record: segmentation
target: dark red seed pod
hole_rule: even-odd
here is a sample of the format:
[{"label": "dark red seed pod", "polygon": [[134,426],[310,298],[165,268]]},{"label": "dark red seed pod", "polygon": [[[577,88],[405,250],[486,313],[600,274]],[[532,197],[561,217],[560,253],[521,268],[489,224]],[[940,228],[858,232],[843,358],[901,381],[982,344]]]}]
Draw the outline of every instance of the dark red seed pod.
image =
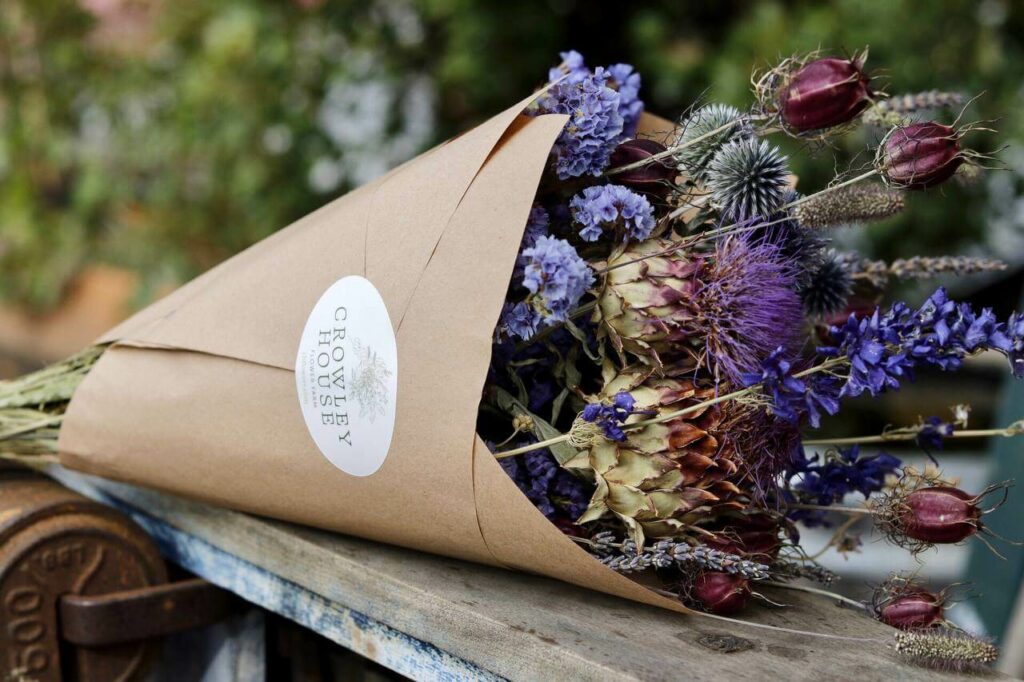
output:
[{"label": "dark red seed pod", "polygon": [[912,539],[931,544],[946,544],[959,542],[979,531],[981,511],[976,504],[976,498],[959,489],[947,486],[934,486],[912,491],[903,498],[899,518],[899,527],[903,534]]},{"label": "dark red seed pod", "polygon": [[779,522],[769,514],[751,514],[731,523],[717,532],[713,538],[706,539],[705,543],[726,553],[742,555],[757,561],[775,560],[781,547]]},{"label": "dark red seed pod", "polygon": [[851,121],[867,107],[871,101],[870,77],[864,73],[862,59],[823,58],[810,62],[799,69],[786,81],[779,94],[779,110],[783,121],[792,131],[803,132],[828,128]]},{"label": "dark red seed pod", "polygon": [[[614,175],[614,182],[627,186],[636,191],[664,199],[670,190],[678,173],[677,169],[670,163],[670,159],[666,157]],[[610,167],[615,168],[643,161],[667,150],[665,146],[653,140],[647,139],[632,139],[623,142],[616,147],[610,158]]]},{"label": "dark red seed pod", "polygon": [[906,590],[886,600],[877,607],[877,615],[879,620],[893,627],[900,629],[917,629],[938,626],[944,624],[944,600],[940,595],[934,594],[921,587],[909,586]]},{"label": "dark red seed pod", "polygon": [[905,189],[925,189],[939,184],[951,177],[963,162],[958,133],[952,127],[933,122],[920,122],[896,129],[886,137],[880,151],[879,171],[890,184]]},{"label": "dark red seed pod", "polygon": [[715,571],[707,571],[699,574],[695,579],[690,593],[693,599],[710,612],[721,615],[735,614],[743,609],[750,599],[751,591],[748,580],[738,575]]}]

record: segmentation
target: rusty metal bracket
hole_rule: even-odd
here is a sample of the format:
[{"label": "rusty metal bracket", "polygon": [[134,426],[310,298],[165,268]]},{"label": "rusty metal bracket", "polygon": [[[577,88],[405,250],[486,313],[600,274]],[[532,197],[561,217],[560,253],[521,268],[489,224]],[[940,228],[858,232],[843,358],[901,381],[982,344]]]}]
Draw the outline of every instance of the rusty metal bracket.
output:
[{"label": "rusty metal bracket", "polygon": [[62,640],[79,646],[94,647],[121,644],[166,636],[216,623],[238,610],[240,602],[229,593],[202,579],[193,579],[152,587],[147,587],[101,595],[63,595],[59,607]]}]

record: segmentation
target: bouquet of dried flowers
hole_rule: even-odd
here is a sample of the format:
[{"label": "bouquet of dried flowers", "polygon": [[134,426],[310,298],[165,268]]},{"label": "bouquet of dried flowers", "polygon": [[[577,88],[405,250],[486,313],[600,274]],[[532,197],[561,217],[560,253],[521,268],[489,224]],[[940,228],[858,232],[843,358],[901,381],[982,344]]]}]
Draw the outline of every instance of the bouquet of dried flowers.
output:
[{"label": "bouquet of dried flowers", "polygon": [[[494,336],[475,429],[506,473],[545,517],[603,564],[714,618],[740,613],[767,583],[826,593],[791,581],[834,579],[800,544],[798,526],[840,522],[831,546],[853,548],[852,521],[867,515],[890,540],[913,550],[986,536],[987,499],[1008,485],[964,492],[935,472],[915,472],[887,453],[863,453],[860,447],[899,439],[932,451],[951,438],[1021,434],[1021,424],[995,430],[967,430],[964,413],[949,421],[933,417],[877,435],[833,441],[806,437],[848,399],[898,390],[920,367],[954,371],[972,354],[1001,352],[1015,377],[1024,376],[1024,314],[1005,318],[951,299],[941,287],[920,304],[882,301],[889,280],[1001,270],[998,261],[953,256],[876,262],[830,248],[830,233],[839,226],[888,218],[903,209],[905,193],[923,191],[985,166],[985,157],[965,147],[963,137],[982,126],[921,120],[921,109],[961,105],[959,96],[932,93],[885,98],[866,69],[866,52],[850,57],[809,56],[787,60],[753,77],[756,103],[747,111],[716,103],[696,105],[672,125],[643,113],[639,76],[629,64],[589,69],[579,53],[567,52],[525,114],[563,116],[540,152],[556,137],[534,197]],[[99,346],[42,372],[0,385],[0,456],[43,464],[76,449],[66,464],[286,518],[468,558],[495,561],[494,549],[485,539],[476,469],[454,452],[425,466],[418,450],[424,427],[448,435],[444,423],[406,424],[396,461],[375,477],[326,481],[318,462],[295,463],[240,427],[222,435],[216,410],[228,408],[277,435],[302,423],[272,399],[293,388],[279,331],[296,332],[302,320],[289,313],[258,329],[260,343],[233,328],[203,335],[177,320],[230,321],[269,313],[249,292],[266,278],[266,259],[285,243],[307,260],[288,266],[313,280],[294,290],[307,299],[328,275],[308,266],[339,228],[315,214],[277,241],[141,317]],[[862,609],[898,629],[895,651],[927,664],[966,668],[988,664],[997,655],[993,646],[958,630],[944,619],[947,591],[935,593],[912,576],[894,576]],[[797,136],[812,150],[860,123],[885,130],[869,165],[843,174],[825,188],[799,191],[773,135]],[[416,523],[425,483],[407,475],[433,474],[478,507],[438,528]],[[455,160],[480,155],[461,180],[448,183],[456,198],[472,193],[474,171],[529,123],[513,123],[518,108],[453,153]],[[388,201],[385,181],[325,215],[355,231],[345,246],[371,243],[364,205]],[[81,383],[102,372],[108,370],[77,415],[77,443],[65,443],[69,404]],[[419,244],[429,264],[458,205],[425,199],[440,241]],[[207,466],[206,450],[221,448],[250,465],[253,474],[240,483],[230,466]],[[108,390],[118,381],[137,378],[175,384],[165,400],[160,391]],[[240,273],[249,278],[197,313],[186,306]],[[137,454],[141,442],[175,455],[175,462],[153,464]],[[413,404],[434,405],[434,383],[412,381]],[[117,414],[132,441],[123,444],[96,421]],[[299,504],[318,484],[345,491],[313,506]],[[404,317],[412,294],[393,286],[385,299]],[[238,382],[247,390],[224,395],[203,372]],[[204,481],[181,481],[190,461],[204,462]],[[381,485],[389,504],[345,504],[352,494],[374,501]],[[478,545],[452,538],[459,527],[481,535]],[[425,162],[405,173],[429,181],[432,168]],[[187,439],[172,440],[183,419],[193,419]],[[447,169],[444,147],[426,158]],[[354,263],[331,268],[370,268],[358,251]],[[446,280],[431,284],[443,295],[453,286]],[[262,292],[278,296],[290,279]],[[288,441],[288,449],[311,451],[310,445]],[[171,425],[148,419],[170,413]],[[441,335],[443,324],[419,327]],[[419,218],[413,205],[402,220]]]},{"label": "bouquet of dried flowers", "polygon": [[[536,197],[495,339],[478,426],[507,473],[549,519],[608,566],[656,582],[690,606],[714,614],[736,614],[758,597],[757,586],[810,577],[827,582],[833,578],[800,546],[798,524],[821,525],[843,517],[831,546],[849,545],[851,522],[868,515],[890,540],[911,550],[986,536],[984,500],[1007,484],[969,493],[944,481],[939,473],[917,474],[887,452],[861,452],[862,445],[905,439],[934,450],[949,438],[1021,434],[1021,424],[990,431],[965,430],[965,417],[948,421],[934,417],[875,436],[831,442],[807,437],[826,415],[837,415],[846,399],[898,390],[919,367],[955,371],[971,356],[989,350],[1006,355],[1013,376],[1024,376],[1024,315],[1003,318],[951,299],[941,287],[921,304],[881,303],[888,280],[1000,270],[1000,261],[957,256],[877,262],[830,248],[832,229],[886,218],[903,210],[905,193],[923,191],[984,165],[985,158],[963,146],[964,134],[982,127],[921,120],[919,110],[962,105],[962,97],[941,92],[885,98],[866,69],[867,51],[849,58],[814,56],[789,59],[753,78],[756,103],[748,112],[714,103],[693,106],[670,134],[638,134],[640,76],[627,64],[589,70],[578,52],[564,53],[534,111],[571,113]],[[957,667],[989,662],[996,656],[991,645],[959,632],[943,618],[945,598],[907,577],[893,578],[864,609],[902,631],[896,649],[919,661]],[[810,149],[860,123],[886,129],[868,167],[850,170],[825,188],[796,190],[786,159],[770,136],[782,134],[808,140]],[[865,498],[861,506],[844,504],[853,494]],[[857,311],[854,300],[879,304]]]}]

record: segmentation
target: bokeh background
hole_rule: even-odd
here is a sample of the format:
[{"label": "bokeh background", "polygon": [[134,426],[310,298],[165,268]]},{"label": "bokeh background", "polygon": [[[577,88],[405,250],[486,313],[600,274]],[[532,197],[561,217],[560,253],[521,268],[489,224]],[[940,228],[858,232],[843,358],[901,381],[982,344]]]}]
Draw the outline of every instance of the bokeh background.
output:
[{"label": "bokeh background", "polygon": [[[981,96],[964,112],[965,120],[992,120],[999,134],[972,136],[971,147],[996,152],[1003,168],[972,183],[949,183],[939,192],[912,196],[904,216],[867,228],[844,230],[841,242],[874,258],[955,253],[1001,257],[1012,265],[1004,274],[947,282],[956,294],[1005,313],[1020,303],[1024,233],[1024,4],[1007,0],[775,2],[624,2],[461,0],[206,0],[200,4],[165,0],[2,0],[0,15],[0,376],[29,369],[78,349],[125,315],[319,206],[513,103],[541,84],[562,49],[578,49],[592,65],[629,61],[641,71],[648,110],[673,118],[698,99],[750,106],[750,70],[784,56],[820,47],[847,54],[869,44],[871,61],[892,94],[937,88]],[[926,375],[900,395],[857,407],[828,428],[840,434],[870,433],[970,402],[975,429],[1024,417],[1024,392],[1005,384],[1001,360],[982,357],[956,378]],[[964,624],[999,636],[1024,626],[1016,604],[1024,554],[1012,545],[999,545],[1004,561],[976,543],[927,556],[926,574],[938,583],[972,579],[977,600],[968,598],[955,612]],[[944,466],[971,488],[1024,473],[1024,451],[1014,441],[960,443],[942,456]],[[785,142],[802,189],[821,187],[839,169],[866,162],[874,138],[861,130],[822,150]],[[916,569],[915,561],[899,550],[868,541],[862,554],[847,559],[830,553],[825,563],[845,573],[844,589],[859,595],[890,568]],[[1022,537],[1021,502],[993,518],[993,528],[1013,538]],[[929,291],[913,285],[897,293],[918,301]],[[896,452],[923,467],[920,454]]]}]

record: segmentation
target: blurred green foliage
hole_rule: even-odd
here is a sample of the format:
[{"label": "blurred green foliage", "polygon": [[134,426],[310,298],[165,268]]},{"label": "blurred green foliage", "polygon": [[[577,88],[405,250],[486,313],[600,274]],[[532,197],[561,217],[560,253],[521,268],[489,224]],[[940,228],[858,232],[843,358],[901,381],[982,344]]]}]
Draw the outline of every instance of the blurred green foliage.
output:
[{"label": "blurred green foliage", "polygon": [[[0,296],[42,310],[58,301],[71,278],[86,264],[104,260],[142,273],[139,304],[163,289],[179,284],[325,202],[512,103],[541,83],[560,50],[578,48],[592,64],[632,61],[641,71],[649,110],[673,117],[702,97],[748,106],[750,68],[815,47],[850,52],[870,44],[870,65],[884,73],[891,93],[937,88],[986,94],[969,109],[968,118],[999,118],[999,136],[976,136],[971,144],[983,150],[1023,137],[1024,13],[1019,3],[997,0],[921,3],[908,0],[836,0],[832,2],[588,3],[577,0],[502,2],[495,0],[207,0],[199,4],[149,0],[5,0],[0,5],[0,290]],[[1021,246],[1020,171],[968,189],[950,185],[939,202],[916,196],[906,217],[872,228],[859,245],[882,256],[975,249],[1001,252]],[[786,143],[803,188],[823,186],[837,169],[868,162],[871,139],[858,132],[825,149]],[[985,233],[986,223],[999,223],[1007,234],[997,239]],[[1024,171],[1019,144],[1009,156]]]}]

